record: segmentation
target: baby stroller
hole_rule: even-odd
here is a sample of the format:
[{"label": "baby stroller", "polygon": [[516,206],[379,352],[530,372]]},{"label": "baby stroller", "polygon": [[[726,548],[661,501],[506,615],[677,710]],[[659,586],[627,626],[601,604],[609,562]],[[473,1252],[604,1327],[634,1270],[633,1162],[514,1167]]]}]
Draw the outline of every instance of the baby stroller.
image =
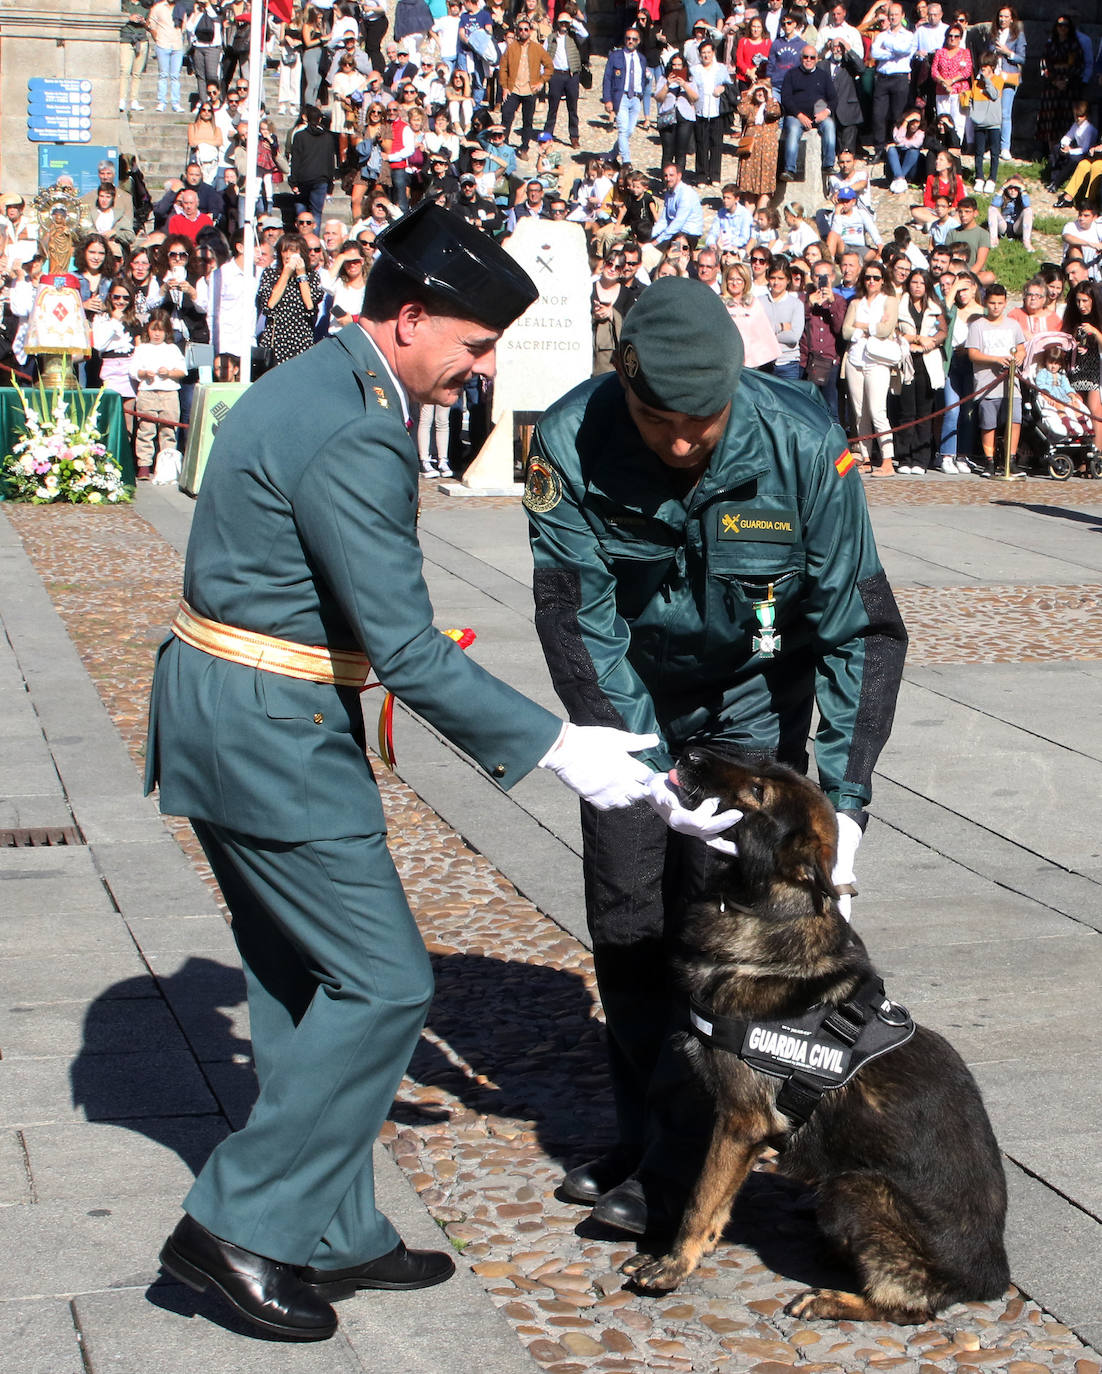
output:
[{"label": "baby stroller", "polygon": [[1037,465],[1055,480],[1066,481],[1077,468],[1092,478],[1102,477],[1102,454],[1095,448],[1092,427],[1088,425],[1083,436],[1070,435],[1041,407],[1042,396],[1035,384],[1036,374],[1048,347],[1058,346],[1064,354],[1065,369],[1069,370],[1077,346],[1067,333],[1052,331],[1034,336],[1028,343],[1021,373],[1022,413],[1021,446],[1029,448]]}]

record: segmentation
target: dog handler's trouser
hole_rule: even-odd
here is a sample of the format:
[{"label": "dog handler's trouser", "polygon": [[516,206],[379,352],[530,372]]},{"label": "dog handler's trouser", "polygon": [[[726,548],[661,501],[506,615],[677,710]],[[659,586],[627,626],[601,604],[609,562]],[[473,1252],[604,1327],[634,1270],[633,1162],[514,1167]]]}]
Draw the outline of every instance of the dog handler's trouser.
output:
[{"label": "dog handler's trouser", "polygon": [[598,987],[605,1015],[611,1081],[620,1143],[640,1161],[640,1171],[688,1187],[698,1171],[711,1134],[712,1109],[675,1037],[686,1025],[684,996],[678,988],[673,965],[685,909],[702,896],[709,871],[722,858],[699,840],[670,831],[645,802],[619,811],[600,811],[582,803],[583,862],[586,903]]}]

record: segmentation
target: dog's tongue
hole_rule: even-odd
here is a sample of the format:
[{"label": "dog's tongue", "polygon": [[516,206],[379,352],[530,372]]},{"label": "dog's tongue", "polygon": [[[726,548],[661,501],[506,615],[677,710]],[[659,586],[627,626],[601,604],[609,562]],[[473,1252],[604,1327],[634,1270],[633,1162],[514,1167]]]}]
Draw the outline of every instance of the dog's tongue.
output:
[{"label": "dog's tongue", "polygon": [[668,778],[671,784],[675,786],[680,786],[680,782],[676,768],[669,769]]}]

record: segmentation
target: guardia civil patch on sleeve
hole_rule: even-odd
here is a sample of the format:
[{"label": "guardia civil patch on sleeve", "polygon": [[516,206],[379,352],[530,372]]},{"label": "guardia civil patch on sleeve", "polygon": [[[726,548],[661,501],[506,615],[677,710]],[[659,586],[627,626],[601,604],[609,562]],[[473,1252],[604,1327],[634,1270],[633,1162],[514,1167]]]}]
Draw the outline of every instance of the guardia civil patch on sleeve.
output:
[{"label": "guardia civil patch on sleeve", "polygon": [[834,465],[839,476],[843,477],[852,469],[855,464],[856,460],[849,449],[847,447],[835,461]]},{"label": "guardia civil patch on sleeve", "polygon": [[553,509],[562,499],[562,482],[557,472],[544,460],[537,456],[531,456],[528,462],[525,485],[522,501],[524,506],[534,514],[546,513]]}]

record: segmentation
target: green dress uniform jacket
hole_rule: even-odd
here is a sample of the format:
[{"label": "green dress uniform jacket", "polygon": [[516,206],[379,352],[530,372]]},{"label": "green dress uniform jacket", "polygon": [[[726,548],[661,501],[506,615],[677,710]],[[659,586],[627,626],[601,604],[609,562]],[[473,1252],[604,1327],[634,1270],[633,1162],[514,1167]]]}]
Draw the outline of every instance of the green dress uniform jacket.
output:
[{"label": "green dress uniform jacket", "polygon": [[[804,768],[813,701],[819,708],[816,759],[821,785],[839,810],[860,811],[869,799],[872,768],[891,729],[907,636],[877,554],[859,476],[844,473],[847,440],[810,388],[745,371],[733,399],[728,425],[702,478],[686,497],[679,496],[674,475],[645,447],[630,418],[618,377],[585,382],[545,413],[534,433],[535,476],[526,493],[535,566],[536,623],[557,691],[576,723],[617,723],[632,731],[658,731],[667,749],[651,761],[666,767],[690,738],[721,740]],[[762,655],[753,644],[763,627],[756,607],[772,588],[780,645],[773,656]]]},{"label": "green dress uniform jacket", "polygon": [[[506,789],[533,768],[554,741],[560,721],[494,677],[434,627],[416,534],[419,468],[397,393],[368,336],[355,324],[302,355],[291,378],[284,365],[265,376],[238,402],[219,429],[196,507],[185,568],[184,597],[198,613],[221,623],[309,645],[363,651],[387,688],[466,752]],[[298,680],[215,658],[170,636],[160,650],[152,695],[147,760],[147,791],[160,782],[162,811],[218,823],[252,835],[289,842],[384,831],[380,799],[365,754],[359,693],[355,689]]]},{"label": "green dress uniform jacket", "polygon": [[[162,811],[189,816],[229,906],[246,982],[259,1095],[246,1125],[216,1146],[183,1204],[195,1220],[219,1237],[277,1261],[336,1270],[371,1260],[395,1247],[398,1234],[375,1205],[370,1153],[420,1033],[432,994],[432,969],[385,843],[381,800],[367,759],[358,691],[305,681],[214,657],[173,637],[159,651],[151,701],[147,781],[160,783]],[[218,431],[196,508],[186,563],[184,593],[195,612],[223,624],[299,643],[363,651],[383,683],[508,788],[535,765],[556,739],[560,721],[487,673],[434,627],[416,534],[418,464],[397,390],[372,342],[356,324],[268,374],[241,398]]]}]

